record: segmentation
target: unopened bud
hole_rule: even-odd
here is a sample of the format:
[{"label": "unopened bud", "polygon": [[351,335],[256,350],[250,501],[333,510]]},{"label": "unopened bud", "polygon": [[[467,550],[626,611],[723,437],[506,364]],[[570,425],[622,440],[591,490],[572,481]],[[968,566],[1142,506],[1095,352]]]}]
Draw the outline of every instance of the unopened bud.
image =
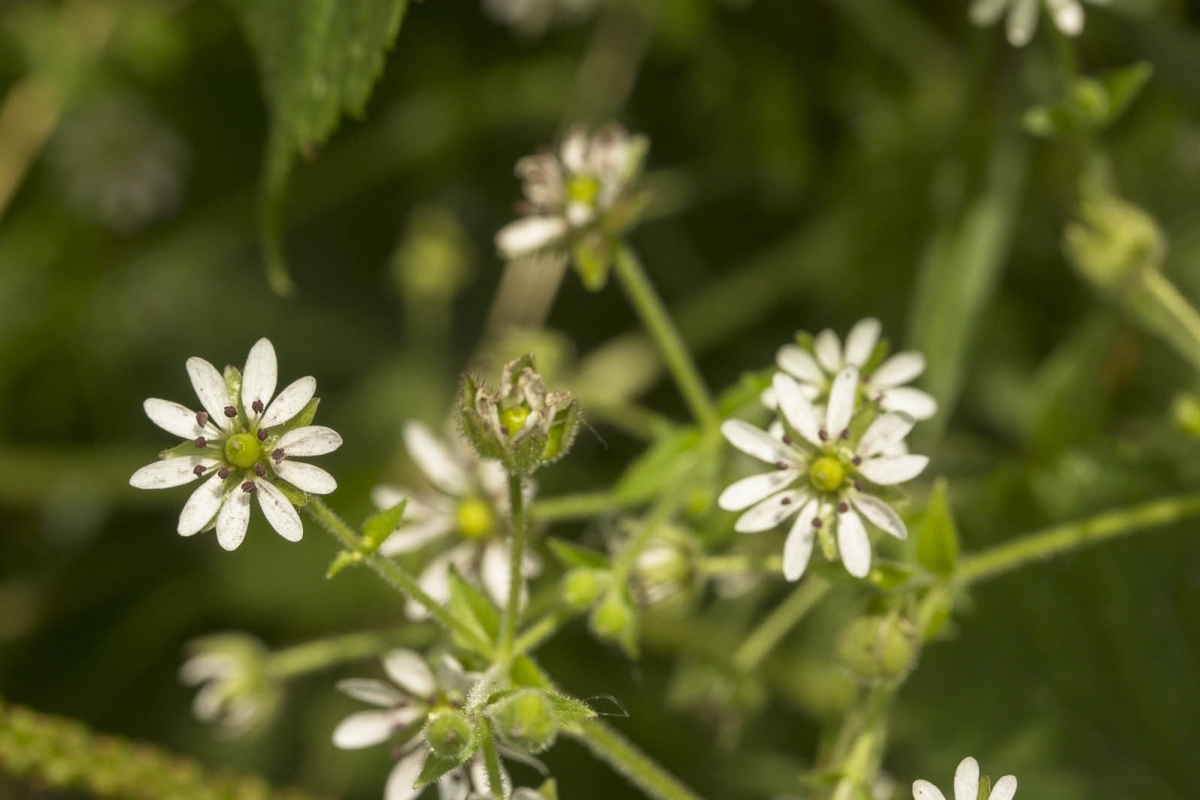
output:
[{"label": "unopened bud", "polygon": [[425,727],[425,737],[432,751],[442,757],[456,761],[463,761],[473,753],[477,745],[476,729],[462,713],[452,710],[445,710],[431,715]]},{"label": "unopened bud", "polygon": [[553,703],[544,693],[536,689],[525,689],[516,691],[491,707],[487,712],[502,743],[513,749],[528,754],[535,754],[545,751],[554,743],[558,733],[558,722]]},{"label": "unopened bud", "polygon": [[852,622],[843,632],[837,648],[837,658],[851,673],[864,683],[888,682],[903,678],[911,668],[916,654],[914,643],[915,633],[908,622],[894,615],[862,617]]},{"label": "unopened bud", "polygon": [[563,601],[572,609],[581,610],[591,607],[609,584],[609,574],[605,570],[581,567],[572,570],[565,575],[562,582],[561,593]]}]

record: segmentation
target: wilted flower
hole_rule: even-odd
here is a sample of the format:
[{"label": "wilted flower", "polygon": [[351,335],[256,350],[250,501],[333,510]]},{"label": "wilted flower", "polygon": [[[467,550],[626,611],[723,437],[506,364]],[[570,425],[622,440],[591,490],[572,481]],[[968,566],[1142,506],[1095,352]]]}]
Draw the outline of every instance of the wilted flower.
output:
[{"label": "wilted flower", "polygon": [[225,634],[206,637],[189,642],[188,649],[192,654],[180,668],[179,677],[185,685],[200,687],[192,705],[194,715],[202,722],[213,723],[226,735],[233,738],[249,733],[267,722],[278,707],[282,694],[282,686],[265,673],[264,666],[267,650],[257,638],[243,634]]},{"label": "wilted flower", "polygon": [[[980,793],[980,773],[978,764],[974,758],[968,757],[961,762],[956,770],[954,782],[954,800],[985,800]],[[986,796],[986,800],[1012,800],[1016,793],[1018,782],[1014,776],[1008,775],[1000,779]],[[916,780],[913,785],[913,800],[945,800],[943,793],[935,786],[924,780]]]},{"label": "wilted flower", "polygon": [[299,541],[304,531],[295,506],[307,502],[304,493],[327,494],[336,489],[336,480],[321,468],[291,458],[321,455],[337,450],[343,439],[331,428],[309,425],[316,412],[315,379],[307,376],[292,383],[276,396],[277,360],[271,341],[261,338],[250,351],[243,374],[230,365],[223,376],[209,361],[194,357],[187,360],[187,370],[204,410],[198,413],[172,401],[150,398],[143,403],[146,414],[158,427],[189,440],[160,454],[160,460],[138,470],[130,479],[131,486],[144,489],[170,489],[209,475],[183,506],[177,529],[185,537],[215,526],[219,544],[231,551],[241,544],[249,524],[251,495],[256,495],[267,521],[288,541]]},{"label": "wilted flower", "polygon": [[481,458],[499,461],[507,474],[527,475],[565,455],[573,443],[580,423],[579,403],[566,391],[548,392],[530,353],[504,366],[499,392],[494,392],[481,385],[470,374],[464,377],[461,394],[460,416],[464,435]]},{"label": "wilted flower", "polygon": [[[509,591],[510,542],[505,535],[505,521],[510,513],[506,474],[498,462],[480,460],[464,450],[456,437],[447,446],[422,422],[410,421],[404,425],[404,438],[409,455],[433,488],[414,492],[404,488],[385,485],[374,488],[371,499],[382,509],[390,508],[409,496],[405,515],[396,530],[385,541],[379,550],[388,557],[416,551],[437,540],[456,539],[458,543],[433,558],[418,579],[422,588],[439,603],[449,600],[451,566],[468,579],[477,578],[498,607],[504,607]],[[529,578],[541,572],[541,564],[535,553],[526,553],[522,573]],[[422,605],[410,600],[405,607],[409,618],[424,619],[429,613]],[[523,481],[526,502],[531,501],[536,490],[533,480]]]},{"label": "wilted flower", "polygon": [[828,559],[839,555],[849,574],[864,578],[870,570],[871,547],[864,521],[900,539],[907,537],[906,525],[881,496],[883,489],[912,479],[922,472],[928,461],[927,457],[898,452],[898,447],[915,423],[912,417],[901,412],[885,412],[866,423],[875,411],[869,407],[855,415],[859,383],[858,367],[846,365],[834,380],[824,414],[813,406],[802,386],[788,375],[776,373],[773,384],[784,424],[773,432],[763,431],[741,420],[727,420],[720,429],[727,439],[740,450],[775,467],[773,471],[742,479],[727,487],[717,500],[722,509],[744,512],[734,525],[738,533],[770,530],[792,515],[798,515],[784,546],[783,571],[788,580],[797,580],[806,568],[817,535]]},{"label": "wilted flower", "polygon": [[[1011,45],[1019,47],[1025,45],[1032,37],[1037,28],[1039,8],[1043,2],[1055,25],[1064,35],[1077,36],[1082,32],[1084,25],[1084,10],[1079,0],[974,0],[969,13],[973,23],[984,26],[993,24],[1007,12],[1006,34]],[[1095,5],[1107,5],[1111,0],[1086,0]]]},{"label": "wilted flower", "polygon": [[515,169],[523,181],[527,205],[524,217],[508,225],[497,234],[496,243],[501,254],[509,261],[541,254],[570,255],[585,285],[594,291],[602,288],[607,279],[615,238],[633,224],[644,207],[646,195],[638,189],[638,181],[649,142],[641,136],[630,137],[620,126],[612,125],[591,136],[578,128],[568,133],[557,154],[548,151],[522,158]]},{"label": "wilted flower", "polygon": [[508,25],[521,37],[532,38],[539,36],[552,24],[560,22],[567,23],[579,20],[592,11],[597,4],[597,0],[483,0],[484,11],[496,22]]}]

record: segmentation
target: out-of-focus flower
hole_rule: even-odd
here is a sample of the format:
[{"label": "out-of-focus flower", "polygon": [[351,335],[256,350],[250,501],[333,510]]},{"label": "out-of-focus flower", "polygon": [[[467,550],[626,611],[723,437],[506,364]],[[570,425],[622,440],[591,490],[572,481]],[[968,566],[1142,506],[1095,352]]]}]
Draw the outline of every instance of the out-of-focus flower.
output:
[{"label": "out-of-focus flower", "polygon": [[[983,26],[992,25],[1007,13],[1006,30],[1008,41],[1014,46],[1024,46],[1031,39],[1037,28],[1040,7],[1043,3],[1058,29],[1065,35],[1076,36],[1082,32],[1084,25],[1084,10],[1079,0],[974,0],[970,8],[970,17],[973,23]],[[1095,5],[1108,5],[1111,0],[1086,0]]]},{"label": "out-of-focus flower", "polygon": [[282,686],[265,673],[264,666],[267,650],[257,638],[243,634],[224,634],[204,637],[190,642],[188,646],[191,655],[180,668],[179,677],[184,684],[199,687],[192,706],[194,715],[202,722],[215,724],[222,733],[231,738],[242,736],[259,728],[274,715],[282,696]]},{"label": "out-of-focus flower", "polygon": [[[458,542],[432,559],[419,577],[420,586],[435,600],[446,603],[450,595],[450,571],[452,567],[467,579],[477,579],[497,605],[503,608],[509,592],[510,543],[504,531],[510,511],[506,474],[498,462],[482,461],[465,451],[453,436],[449,445],[440,441],[425,424],[411,420],[403,427],[407,452],[433,488],[420,491],[386,485],[377,486],[372,493],[373,502],[382,509],[390,508],[409,496],[406,512],[398,528],[382,543],[381,553],[392,556],[413,552],[437,541],[453,540]],[[540,574],[541,564],[534,553],[526,552],[522,573],[529,578]],[[409,618],[422,619],[429,614],[423,606],[410,600],[405,607]],[[537,485],[528,479],[522,484],[526,502],[532,501]]]},{"label": "out-of-focus flower", "polygon": [[551,24],[562,23],[568,24],[582,19],[593,11],[598,0],[483,0],[484,11],[496,22],[507,25],[512,28],[515,33],[524,38],[534,38],[540,36]]},{"label": "out-of-focus flower", "polygon": [[161,428],[188,441],[161,453],[159,460],[136,471],[130,479],[131,486],[144,489],[164,489],[182,485],[204,477],[209,478],[187,499],[176,530],[186,537],[215,526],[218,543],[226,550],[236,549],[244,538],[250,519],[250,496],[257,496],[261,510],[274,529],[288,541],[300,541],[304,530],[295,506],[306,503],[305,492],[328,494],[336,489],[336,480],[321,468],[291,459],[328,454],[343,444],[340,435],[328,427],[310,425],[316,409],[314,377],[299,378],[275,396],[278,375],[276,353],[269,339],[260,339],[251,349],[243,373],[229,365],[223,375],[209,361],[194,357],[187,360],[187,370],[204,411],[196,412],[172,401],[150,398],[143,405],[148,418]]},{"label": "out-of-focus flower", "polygon": [[[979,766],[974,758],[968,757],[961,762],[956,770],[954,782],[954,800],[978,800],[981,781]],[[1018,782],[1014,776],[1008,775],[1001,778],[992,788],[986,800],[1012,800],[1016,793]],[[937,787],[925,780],[916,780],[913,785],[913,800],[945,800],[945,796]]]}]

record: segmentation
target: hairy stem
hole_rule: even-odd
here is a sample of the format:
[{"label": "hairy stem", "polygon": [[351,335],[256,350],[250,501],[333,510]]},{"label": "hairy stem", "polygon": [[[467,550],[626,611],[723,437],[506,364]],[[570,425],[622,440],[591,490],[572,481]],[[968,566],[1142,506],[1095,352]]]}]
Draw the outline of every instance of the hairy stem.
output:
[{"label": "hairy stem", "polygon": [[830,587],[828,581],[811,574],[779,605],[767,617],[739,646],[733,657],[733,665],[739,670],[745,672],[753,670],[824,596]]},{"label": "hairy stem", "polygon": [[523,563],[527,529],[521,476],[511,473],[508,477],[509,496],[512,524],[508,596],[499,641],[499,650],[501,657],[506,663],[511,661],[513,654],[513,646],[520,609],[520,598],[523,581]]},{"label": "hairy stem", "polygon": [[402,629],[353,633],[303,643],[271,653],[266,659],[264,668],[266,673],[273,678],[285,679],[325,669],[340,663],[356,660],[380,654],[394,647],[402,641],[413,637],[404,635],[412,630],[411,625]]},{"label": "hairy stem", "polygon": [[542,522],[554,522],[588,518],[604,512],[617,510],[628,506],[616,498],[613,493],[606,491],[572,494],[538,500],[529,509],[529,515]]},{"label": "hairy stem", "polygon": [[504,800],[505,793],[502,767],[491,731],[490,724],[485,721],[480,725],[481,735],[481,744],[485,759],[487,775],[492,797],[496,800]]},{"label": "hairy stem", "polygon": [[581,741],[595,756],[605,762],[648,796],[660,800],[699,800],[699,796],[643,753],[620,734],[602,722],[589,720],[580,723],[577,730],[569,734]]}]

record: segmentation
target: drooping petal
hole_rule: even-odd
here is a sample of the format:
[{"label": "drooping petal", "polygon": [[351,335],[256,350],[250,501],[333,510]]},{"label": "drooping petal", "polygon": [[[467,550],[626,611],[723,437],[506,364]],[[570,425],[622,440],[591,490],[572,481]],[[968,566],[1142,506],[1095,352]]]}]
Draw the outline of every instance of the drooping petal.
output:
[{"label": "drooping petal", "polygon": [[810,501],[804,505],[791,529],[785,542],[783,558],[783,573],[787,581],[796,581],[802,576],[810,560],[815,536],[815,530],[812,524],[820,505],[815,501]]},{"label": "drooping petal", "polygon": [[436,693],[436,685],[433,674],[425,660],[415,651],[403,648],[388,651],[383,660],[384,668],[391,680],[412,697],[429,698]]},{"label": "drooping petal", "polygon": [[847,428],[854,413],[857,395],[858,381],[858,368],[852,365],[844,368],[837,375],[830,390],[825,422],[825,428],[831,436],[838,436]]},{"label": "drooping petal", "polygon": [[857,469],[859,473],[869,481],[881,486],[895,485],[915,478],[926,468],[929,459],[925,455],[910,455],[882,456],[864,461]]},{"label": "drooping petal", "polygon": [[[185,439],[194,439],[205,434],[205,429],[198,425],[195,412],[177,403],[157,398],[151,398],[144,401],[143,406],[148,417],[155,425],[168,432]],[[209,432],[215,432],[215,428]]]},{"label": "drooping petal", "polygon": [[832,330],[824,329],[814,339],[814,353],[817,361],[826,373],[831,374],[835,373],[841,369],[843,365],[841,344],[836,334]]},{"label": "drooping petal", "polygon": [[259,401],[264,408],[269,405],[276,387],[278,374],[276,353],[271,342],[265,338],[261,338],[251,349],[246,362],[242,382],[242,401],[245,412],[253,420],[259,415],[252,408],[254,401]]},{"label": "drooping petal", "polygon": [[568,222],[563,217],[531,216],[513,222],[501,229],[496,236],[496,244],[500,254],[509,259],[518,258],[548,247],[564,237],[568,229]]},{"label": "drooping petal", "polygon": [[141,489],[160,489],[171,488],[189,483],[197,479],[195,468],[200,465],[207,468],[216,464],[216,460],[201,456],[184,456],[154,462],[139,469],[131,476],[129,482],[131,486]]},{"label": "drooping petal", "polygon": [[1039,0],[1012,0],[1012,6],[1007,19],[1007,38],[1012,46],[1021,47],[1028,43],[1036,30],[1038,20]]},{"label": "drooping petal", "polygon": [[250,493],[242,491],[240,487],[233,490],[226,499],[222,506],[217,518],[216,531],[218,542],[223,549],[230,551],[235,550],[244,539],[248,526],[250,515]]},{"label": "drooping petal", "polygon": [[312,400],[316,390],[316,380],[311,375],[299,379],[290,384],[275,397],[259,422],[260,427],[272,427],[280,425],[292,419]]},{"label": "drooping petal", "polygon": [[391,770],[385,785],[384,800],[414,800],[424,791],[413,788],[421,772],[425,758],[429,755],[428,747],[416,747],[400,759]]},{"label": "drooping petal", "polygon": [[1077,36],[1082,32],[1084,25],[1084,15],[1083,8],[1077,0],[1046,0],[1046,5],[1051,14],[1057,28],[1064,34],[1068,36]]},{"label": "drooping petal", "polygon": [[910,387],[898,387],[884,391],[880,399],[880,405],[884,410],[904,412],[918,421],[932,418],[937,412],[937,402],[932,396],[921,390]]},{"label": "drooping petal", "polygon": [[225,494],[224,489],[225,480],[214,474],[194,491],[185,504],[180,515],[176,531],[183,536],[190,536],[204,529],[219,511]]},{"label": "drooping petal", "polygon": [[881,331],[881,325],[878,319],[872,318],[866,318],[855,324],[846,337],[844,358],[846,364],[854,365],[861,369],[874,351],[879,339]]},{"label": "drooping petal", "polygon": [[274,485],[263,479],[255,480],[260,507],[269,524],[286,540],[294,542],[300,541],[303,536],[303,525],[298,513],[289,499]]},{"label": "drooping petal", "polygon": [[907,529],[903,521],[887,503],[877,497],[861,492],[852,492],[849,499],[855,509],[872,524],[885,532],[902,540],[907,538]]},{"label": "drooping petal", "polygon": [[746,511],[736,522],[734,528],[738,533],[753,533],[772,529],[788,517],[800,510],[800,506],[808,497],[807,491],[799,490],[788,490],[768,498]]},{"label": "drooping petal", "polygon": [[791,469],[784,469],[758,474],[737,481],[725,489],[718,498],[718,506],[727,511],[740,511],[748,508],[789,485],[799,477],[799,471]]},{"label": "drooping petal", "polygon": [[923,354],[917,351],[903,351],[893,355],[883,362],[871,375],[870,382],[871,386],[886,388],[896,387],[908,383],[921,375],[926,367],[926,360]]},{"label": "drooping petal", "polygon": [[789,447],[765,432],[742,420],[726,420],[721,426],[721,432],[734,447],[751,456],[767,463],[774,464],[782,463],[791,466],[796,466],[799,462],[798,454]]},{"label": "drooping petal", "polygon": [[800,435],[817,447],[821,446],[820,432],[821,422],[820,416],[799,383],[788,375],[781,373],[775,373],[772,383],[780,410],[787,421]]},{"label": "drooping petal", "polygon": [[1001,16],[1011,0],[975,0],[970,7],[969,14],[971,20],[975,25],[986,26],[995,23]]},{"label": "drooping petal", "polygon": [[323,455],[332,452],[340,447],[343,442],[342,438],[337,432],[330,428],[322,426],[305,426],[285,433],[276,444],[276,448],[283,449],[287,457],[306,457]]},{"label": "drooping petal", "polygon": [[391,711],[372,711],[355,712],[343,720],[335,729],[332,736],[333,745],[341,749],[358,749],[381,743],[390,737],[394,729],[394,720]]},{"label": "drooping petal", "polygon": [[816,384],[824,384],[827,377],[812,355],[806,350],[796,345],[786,345],[778,351],[776,358],[777,365],[783,370],[805,383]]},{"label": "drooping petal", "polygon": [[449,450],[432,432],[424,423],[413,420],[404,425],[403,434],[407,451],[416,465],[436,488],[452,496],[457,496],[467,493],[470,488],[470,482],[462,467]]},{"label": "drooping petal", "polygon": [[864,578],[869,573],[871,561],[871,548],[869,536],[861,520],[856,511],[850,510],[838,515],[837,522],[837,539],[839,554],[845,568],[853,577]]},{"label": "drooping petal", "polygon": [[310,464],[284,459],[274,464],[275,472],[282,478],[303,491],[322,495],[331,493],[336,490],[337,486],[336,480],[325,470]]},{"label": "drooping petal", "polygon": [[914,800],[945,800],[943,793],[936,786],[925,780],[918,780],[913,783],[913,794]]},{"label": "drooping petal", "polygon": [[988,800],[1012,800],[1016,793],[1018,784],[1016,776],[1008,775],[1001,778],[993,787]]},{"label": "drooping petal", "polygon": [[877,455],[886,451],[905,438],[915,425],[915,421],[910,415],[896,412],[884,414],[876,419],[867,429],[860,440],[856,448],[856,455],[865,458]]},{"label": "drooping petal", "polygon": [[197,357],[190,357],[186,363],[188,373],[195,391],[211,421],[221,428],[228,430],[231,423],[224,413],[226,407],[233,405],[222,374],[207,360]]},{"label": "drooping petal", "polygon": [[954,781],[955,800],[977,800],[980,776],[980,771],[977,761],[970,756],[961,761],[956,770]]},{"label": "drooping petal", "polygon": [[377,680],[356,678],[340,680],[336,685],[336,689],[353,698],[370,704],[389,709],[408,702],[407,698],[390,685]]}]

